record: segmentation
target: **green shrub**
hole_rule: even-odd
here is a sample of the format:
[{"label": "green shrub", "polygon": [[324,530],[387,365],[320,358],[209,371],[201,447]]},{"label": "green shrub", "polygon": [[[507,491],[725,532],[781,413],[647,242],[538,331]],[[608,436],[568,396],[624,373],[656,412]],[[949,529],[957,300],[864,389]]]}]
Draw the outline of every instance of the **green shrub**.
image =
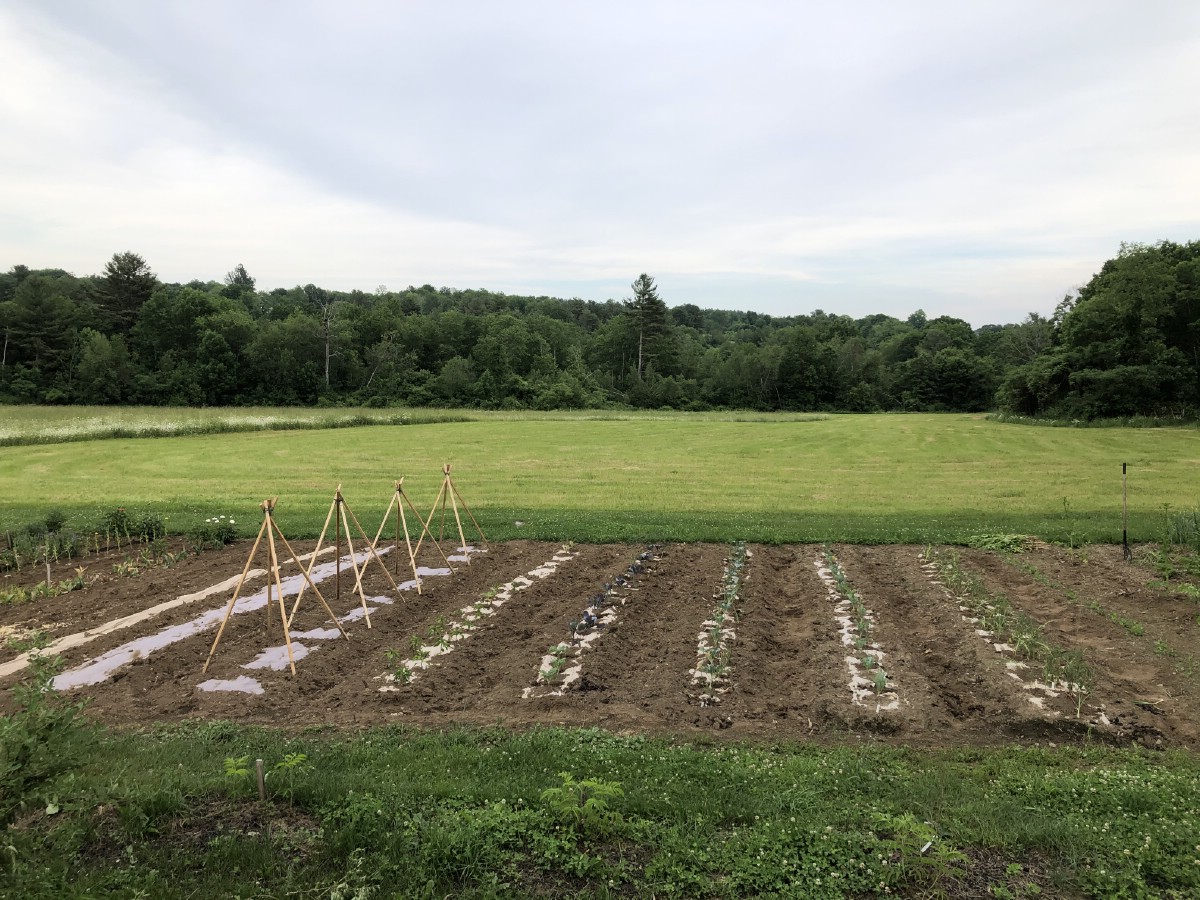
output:
[{"label": "green shrub", "polygon": [[82,704],[69,702],[51,687],[52,678],[61,668],[60,658],[43,655],[38,652],[46,646],[45,634],[39,633],[28,641],[13,645],[13,649],[30,652],[29,675],[12,690],[17,708],[10,716],[0,717],[0,825],[9,822],[16,812],[36,797],[40,787],[77,764],[77,753],[71,750],[72,739],[87,727],[79,715]]},{"label": "green shrub", "polygon": [[219,548],[231,543],[237,539],[236,523],[234,519],[222,515],[208,518],[188,531],[188,536],[196,549]]}]

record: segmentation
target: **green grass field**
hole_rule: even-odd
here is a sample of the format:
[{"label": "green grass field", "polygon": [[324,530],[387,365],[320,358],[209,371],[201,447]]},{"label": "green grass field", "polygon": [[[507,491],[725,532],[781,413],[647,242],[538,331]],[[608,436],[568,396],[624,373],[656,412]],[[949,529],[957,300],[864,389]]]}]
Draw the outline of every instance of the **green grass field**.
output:
[{"label": "green grass field", "polygon": [[[199,721],[144,732],[81,727],[68,703],[33,677],[0,727],[0,897],[752,897],[1200,897],[1200,766],[1195,755],[1098,746],[919,751],[889,747],[689,745],[648,736],[615,736],[595,729],[426,733],[396,728],[299,734]],[[1037,429],[963,415],[775,416],[748,414],[491,414],[419,411],[399,425],[362,426],[336,411],[9,410],[0,435],[0,525],[18,526],[59,508],[85,529],[114,507],[166,516],[172,531],[184,531],[209,515],[232,515],[250,533],[262,498],[279,495],[278,521],[293,536],[316,535],[338,482],[368,529],[378,522],[398,475],[421,508],[431,505],[445,461],[492,538],[951,542],[984,533],[1030,533],[1053,539],[1116,541],[1120,534],[1120,463],[1129,462],[1132,538],[1158,538],[1165,508],[1195,508],[1200,449],[1196,429]],[[562,792],[562,772],[620,790],[595,807]],[[266,803],[257,801],[247,766],[259,756],[271,771]]]},{"label": "green grass field", "polygon": [[[1027,533],[1058,540],[1120,540],[1121,462],[1130,464],[1130,538],[1144,541],[1158,536],[1165,506],[1190,509],[1200,503],[1200,436],[1195,429],[1052,429],[1003,424],[972,415],[765,416],[661,414],[474,414],[470,422],[434,421],[424,424],[91,440],[0,447],[0,524],[11,528],[60,508],[82,529],[116,506],[166,516],[169,530],[182,531],[210,515],[231,515],[249,532],[256,528],[262,498],[279,496],[278,522],[295,537],[316,536],[337,483],[365,525],[378,522],[400,475],[417,508],[428,509],[438,489],[442,462],[453,463],[456,483],[490,537],[588,540],[709,540],[902,542],[956,542],[981,533]],[[31,434],[54,423],[31,415],[22,426]],[[136,417],[144,426],[154,414],[143,410]],[[165,422],[179,411],[161,410]]]}]

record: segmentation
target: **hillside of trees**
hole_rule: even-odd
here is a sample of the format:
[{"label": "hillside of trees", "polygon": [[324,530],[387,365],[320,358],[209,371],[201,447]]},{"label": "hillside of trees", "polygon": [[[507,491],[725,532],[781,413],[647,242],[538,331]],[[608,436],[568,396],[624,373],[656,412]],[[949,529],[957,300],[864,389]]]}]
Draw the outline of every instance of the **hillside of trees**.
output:
[{"label": "hillside of trees", "polygon": [[1022,323],[973,328],[964,320],[915,312],[904,320],[881,314],[858,319],[821,312],[786,317],[668,305],[648,274],[634,280],[628,300],[600,302],[420,286],[399,291],[337,292],[310,285],[263,292],[240,263],[220,282],[162,283],[136,252],[116,253],[98,276],[15,266],[0,277],[0,403],[183,405],[282,405],[345,404],[555,409],[611,406],[850,411],[975,411],[996,408],[1029,415],[1086,419],[1126,415],[1194,416],[1200,403],[1200,242],[1156,245],[1125,245],[1081,291],[1064,299],[1049,319],[1032,312]]}]

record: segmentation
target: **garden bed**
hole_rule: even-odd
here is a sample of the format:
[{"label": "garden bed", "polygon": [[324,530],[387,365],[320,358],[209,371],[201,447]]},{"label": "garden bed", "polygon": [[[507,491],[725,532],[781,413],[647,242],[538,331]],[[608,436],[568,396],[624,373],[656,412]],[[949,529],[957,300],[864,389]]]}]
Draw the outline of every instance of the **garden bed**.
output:
[{"label": "garden bed", "polygon": [[[636,593],[588,645],[567,691],[535,690],[523,699],[548,648],[564,641],[594,596],[648,549],[643,544],[575,545],[550,578],[528,577],[564,552],[556,542],[500,542],[448,576],[426,578],[424,593],[393,591],[376,565],[369,566],[364,587],[373,607],[370,630],[360,619],[361,606],[343,576],[341,598],[330,598],[351,639],[343,641],[314,596],[307,595],[292,626],[294,640],[308,649],[294,677],[261,654],[281,644],[280,624],[261,609],[231,618],[208,673],[201,672],[215,633],[211,628],[123,662],[99,681],[71,692],[89,700],[88,713],[109,722],[142,724],[196,717],[286,725],[358,725],[397,722],[436,728],[458,725],[596,725],[620,732],[656,732],[762,740],[875,741],[941,746],[1110,740],[1163,748],[1200,746],[1195,709],[1200,708],[1200,683],[1186,663],[1200,652],[1195,603],[1171,591],[1147,586],[1153,572],[1113,566],[1104,547],[1100,575],[1049,548],[1015,556],[965,550],[961,563],[1020,612],[1039,623],[1048,641],[1087,660],[1094,677],[1078,721],[1070,700],[1060,696],[1054,717],[1029,702],[1028,693],[1007,672],[1012,653],[999,654],[922,567],[922,548],[907,546],[838,546],[830,548],[872,615],[871,641],[879,645],[898,709],[855,704],[847,685],[847,649],[815,562],[821,547],[750,545],[752,564],[737,588],[737,629],[720,628],[737,668],[718,704],[698,703],[698,635],[713,633],[714,592],[727,576],[730,545],[666,544],[635,581]],[[10,629],[57,626],[49,636],[71,634],[217,584],[241,572],[250,545],[241,543],[130,577],[109,578],[68,594],[0,608]],[[184,624],[228,599],[214,593],[201,601],[173,608],[64,652],[66,667],[74,670],[136,639]],[[410,658],[414,635],[423,650],[460,620],[470,633],[409,683],[381,693],[380,675]],[[208,681],[231,683],[263,694],[201,690]],[[1130,617],[1141,610],[1143,635],[1133,635]],[[518,584],[505,603],[495,605],[504,587]],[[1118,574],[1124,587],[1098,591]],[[1118,591],[1137,589],[1136,604]],[[485,599],[490,613],[472,614]]]}]

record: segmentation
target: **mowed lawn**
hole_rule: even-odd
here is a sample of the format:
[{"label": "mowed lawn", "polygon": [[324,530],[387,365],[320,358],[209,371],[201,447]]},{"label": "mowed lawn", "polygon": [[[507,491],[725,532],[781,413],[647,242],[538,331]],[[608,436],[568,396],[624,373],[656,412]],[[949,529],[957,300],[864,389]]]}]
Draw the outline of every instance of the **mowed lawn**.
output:
[{"label": "mowed lawn", "polygon": [[809,419],[672,415],[605,420],[582,414],[528,419],[483,418],[472,422],[89,441],[0,448],[0,524],[11,527],[61,509],[83,528],[113,506],[165,515],[171,531],[182,531],[208,515],[233,515],[246,533],[255,530],[263,497],[279,496],[277,519],[294,536],[316,536],[337,484],[372,535],[399,476],[417,507],[427,511],[439,489],[442,463],[451,463],[457,486],[491,538],[526,537],[569,540],[672,539],[795,541],[951,541],[982,533],[1030,533],[1056,539],[1120,540],[1121,462],[1129,463],[1131,539],[1148,540],[1161,533],[1164,507],[1193,508],[1200,502],[1200,433],[1193,429],[1068,429],[1001,424],[973,415],[848,415]]}]

